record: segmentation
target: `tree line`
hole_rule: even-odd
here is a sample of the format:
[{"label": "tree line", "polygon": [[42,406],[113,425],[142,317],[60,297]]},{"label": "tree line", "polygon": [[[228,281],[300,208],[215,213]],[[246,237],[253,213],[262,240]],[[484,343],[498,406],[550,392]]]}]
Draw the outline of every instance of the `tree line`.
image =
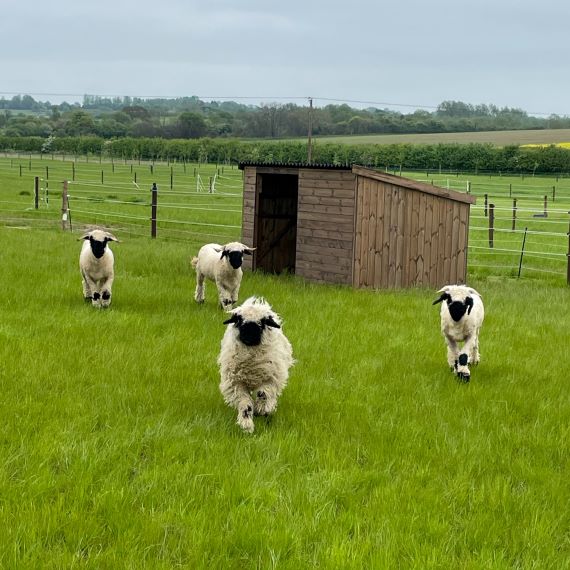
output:
[{"label": "tree line", "polygon": [[[523,147],[516,145],[497,147],[491,144],[438,144],[434,145],[394,144],[387,145],[371,144],[352,145],[317,142],[312,149],[312,160],[316,163],[339,165],[361,164],[378,168],[441,170],[480,172],[485,171],[509,173],[541,173],[564,174],[570,173],[570,150],[554,146],[538,147]],[[0,136],[0,151],[27,153],[63,154],[71,158],[85,155],[107,160],[159,160],[177,162],[193,162],[227,164],[252,162],[306,163],[307,159],[307,143],[287,141],[242,141],[234,139],[206,138],[192,140],[131,137],[109,140],[99,137],[16,137]]]},{"label": "tree line", "polygon": [[474,105],[458,101],[444,101],[433,111],[419,109],[406,114],[380,108],[355,109],[346,104],[333,104],[311,108],[307,105],[269,103],[256,106],[227,101],[203,101],[196,97],[185,97],[174,99],[145,99],[126,97],[107,98],[95,96],[85,96],[82,103],[52,105],[48,102],[41,102],[28,95],[0,99],[0,135],[13,137],[22,136],[95,136],[107,139],[126,137],[155,137],[167,139],[230,138],[266,138],[273,139],[302,137],[308,134],[309,112],[314,136],[410,133],[433,133],[528,129],[570,128],[570,117],[554,115],[541,118],[529,115],[521,109],[482,104]]}]

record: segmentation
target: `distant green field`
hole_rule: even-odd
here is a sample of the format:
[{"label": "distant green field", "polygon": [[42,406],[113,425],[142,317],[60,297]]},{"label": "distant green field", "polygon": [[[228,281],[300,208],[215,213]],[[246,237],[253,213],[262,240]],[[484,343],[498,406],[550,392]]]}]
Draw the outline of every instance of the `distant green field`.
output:
[{"label": "distant green field", "polygon": [[548,130],[528,130],[475,132],[420,134],[409,134],[363,135],[320,137],[314,137],[315,143],[372,144],[427,144],[450,143],[489,143],[499,146],[533,144],[552,144],[570,142],[570,129],[552,129]]}]

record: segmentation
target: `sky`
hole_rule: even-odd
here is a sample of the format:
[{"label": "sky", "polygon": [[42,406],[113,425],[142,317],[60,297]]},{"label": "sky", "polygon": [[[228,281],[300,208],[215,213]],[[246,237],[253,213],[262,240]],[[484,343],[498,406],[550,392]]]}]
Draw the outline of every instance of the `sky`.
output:
[{"label": "sky", "polygon": [[305,105],[311,96],[317,105],[346,103],[354,107],[376,106],[406,113],[422,108],[432,112],[443,100],[521,108],[534,115],[570,115],[569,0],[393,0],[354,0],[340,3],[333,0],[203,0],[113,0],[46,0],[31,4],[23,0],[2,0],[0,11],[0,97],[28,94],[39,100],[80,102],[84,94],[107,96],[170,97],[197,96],[205,100],[234,100],[253,105],[290,102]]}]

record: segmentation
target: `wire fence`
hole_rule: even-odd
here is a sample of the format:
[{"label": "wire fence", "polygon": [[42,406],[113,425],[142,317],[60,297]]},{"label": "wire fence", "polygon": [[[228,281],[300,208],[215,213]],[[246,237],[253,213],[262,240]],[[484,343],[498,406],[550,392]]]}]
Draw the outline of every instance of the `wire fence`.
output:
[{"label": "wire fence", "polygon": [[[107,227],[123,235],[192,242],[194,246],[205,241],[226,242],[241,239],[243,173],[234,166],[227,165],[129,161],[96,163],[90,161],[0,157],[0,222],[6,225],[23,225],[41,228],[58,227],[76,231],[95,226]],[[570,178],[521,177],[445,175],[425,178],[425,173],[403,172],[405,176],[451,190],[469,193],[477,197],[477,203],[471,207],[468,246],[468,276],[498,275],[570,281]],[[153,216],[153,185],[156,211]]]}]

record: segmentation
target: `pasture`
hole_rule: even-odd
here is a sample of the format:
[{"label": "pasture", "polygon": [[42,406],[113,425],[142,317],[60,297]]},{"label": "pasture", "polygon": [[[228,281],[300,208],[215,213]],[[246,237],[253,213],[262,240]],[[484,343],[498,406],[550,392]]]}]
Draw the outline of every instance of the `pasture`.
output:
[{"label": "pasture", "polygon": [[[470,284],[482,293],[487,314],[481,336],[481,361],[468,385],[458,383],[447,368],[434,290],[373,291],[309,284],[296,277],[246,273],[239,299],[263,294],[281,315],[297,361],[274,418],[258,418],[254,435],[241,433],[219,393],[216,360],[224,328],[211,283],[207,288],[205,305],[197,306],[192,299],[195,282],[188,262],[201,242],[239,235],[239,212],[214,212],[240,198],[197,192],[193,184],[173,190],[189,193],[164,197],[198,209],[198,200],[213,200],[184,219],[193,224],[159,224],[159,239],[149,239],[148,202],[150,175],[124,195],[120,184],[92,188],[93,194],[70,190],[73,222],[79,224],[96,221],[111,226],[122,242],[115,245],[116,275],[111,309],[99,311],[82,302],[77,232],[60,231],[60,201],[25,211],[20,202],[30,205],[30,179],[20,187],[19,168],[12,165],[0,184],[3,206],[0,314],[1,451],[0,470],[0,567],[13,568],[398,568],[569,568],[570,536],[568,352],[569,290],[560,276],[538,273],[520,280],[481,268],[470,274]],[[137,196],[146,202],[123,204],[122,214],[143,219],[120,218],[111,200],[128,202]],[[74,208],[80,195],[101,197]],[[167,166],[159,187],[169,187]],[[61,188],[54,182],[51,197]]]}]

